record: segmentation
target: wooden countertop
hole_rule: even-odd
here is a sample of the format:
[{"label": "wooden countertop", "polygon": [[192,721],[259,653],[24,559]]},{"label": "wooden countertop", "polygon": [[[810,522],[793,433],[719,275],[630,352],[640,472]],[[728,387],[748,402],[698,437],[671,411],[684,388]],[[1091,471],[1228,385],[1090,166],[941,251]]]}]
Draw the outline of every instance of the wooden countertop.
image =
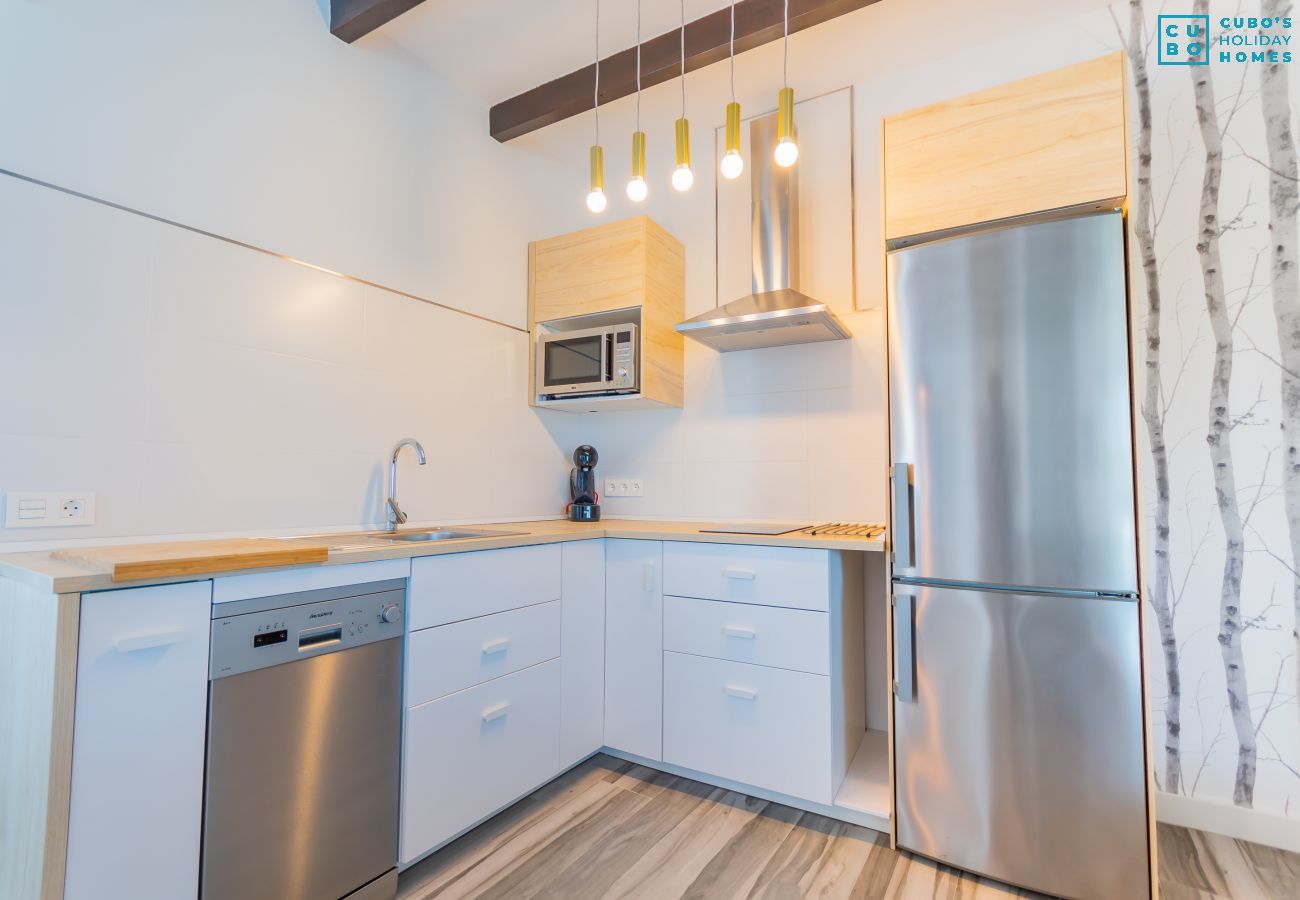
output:
[{"label": "wooden countertop", "polygon": [[[609,519],[596,523],[577,523],[558,519],[448,526],[522,533],[413,544],[366,543],[362,531],[299,536],[284,540],[321,542],[329,546],[328,558],[322,562],[305,564],[322,566],[609,537],[650,540],[678,540],[746,545],[882,552],[888,547],[885,534],[875,539],[823,535],[813,536],[797,532],[780,535],[762,535],[703,533],[700,528],[718,527],[715,523],[650,520]],[[203,541],[213,559],[213,569],[191,564],[184,575],[128,581],[114,580],[114,556],[131,554],[137,545],[120,545],[118,554],[86,551],[37,551],[0,555],[0,575],[47,593],[62,594],[182,581],[228,574],[242,569],[222,568],[222,540]],[[231,544],[246,542],[248,538],[233,538]],[[728,522],[723,527],[736,527],[745,523]]]}]

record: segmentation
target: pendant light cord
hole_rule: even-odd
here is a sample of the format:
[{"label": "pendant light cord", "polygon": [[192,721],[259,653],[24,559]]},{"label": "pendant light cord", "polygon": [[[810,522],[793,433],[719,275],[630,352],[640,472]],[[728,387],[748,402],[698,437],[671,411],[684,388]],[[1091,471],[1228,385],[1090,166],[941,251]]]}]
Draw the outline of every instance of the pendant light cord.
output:
[{"label": "pendant light cord", "polygon": [[735,0],[731,0],[730,9],[730,39],[729,46],[730,68],[730,78],[731,100],[735,102],[734,42],[735,32]]},{"label": "pendant light cord", "polygon": [[789,0],[785,0],[784,4],[783,25],[783,86],[788,87],[788,20]]},{"label": "pendant light cord", "polygon": [[681,0],[681,25],[680,42],[681,64],[681,97],[682,117],[686,118],[685,63],[685,32],[686,24],[684,8],[684,0]]},{"label": "pendant light cord", "polygon": [[641,90],[641,0],[637,0],[636,11],[637,11],[636,34],[637,47],[636,62],[636,77],[637,93],[636,116],[636,130],[640,132]]},{"label": "pendant light cord", "polygon": [[599,29],[600,25],[600,0],[595,0],[596,11],[595,16],[595,80],[593,102],[595,121],[595,143],[598,147],[600,140],[599,105],[600,61]]}]

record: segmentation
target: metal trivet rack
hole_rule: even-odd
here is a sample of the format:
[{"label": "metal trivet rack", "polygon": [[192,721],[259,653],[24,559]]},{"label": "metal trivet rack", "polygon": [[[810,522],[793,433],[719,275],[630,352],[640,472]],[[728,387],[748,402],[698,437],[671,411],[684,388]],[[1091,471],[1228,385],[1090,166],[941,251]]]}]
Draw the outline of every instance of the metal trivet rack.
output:
[{"label": "metal trivet rack", "polygon": [[869,539],[877,537],[885,532],[885,524],[833,523],[825,523],[804,528],[800,532],[811,535],[846,536],[864,537]]}]

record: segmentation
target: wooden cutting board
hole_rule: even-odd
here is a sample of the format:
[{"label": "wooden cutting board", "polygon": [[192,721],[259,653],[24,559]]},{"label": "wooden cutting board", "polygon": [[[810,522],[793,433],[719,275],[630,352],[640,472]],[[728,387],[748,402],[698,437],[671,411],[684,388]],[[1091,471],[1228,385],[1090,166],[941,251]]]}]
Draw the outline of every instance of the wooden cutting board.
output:
[{"label": "wooden cutting board", "polygon": [[111,567],[111,577],[114,582],[165,578],[267,567],[286,566],[327,561],[329,551],[328,546],[312,540],[284,540],[261,538],[237,538],[230,539],[175,542],[90,548],[71,548],[53,551],[51,557],[99,567]]}]

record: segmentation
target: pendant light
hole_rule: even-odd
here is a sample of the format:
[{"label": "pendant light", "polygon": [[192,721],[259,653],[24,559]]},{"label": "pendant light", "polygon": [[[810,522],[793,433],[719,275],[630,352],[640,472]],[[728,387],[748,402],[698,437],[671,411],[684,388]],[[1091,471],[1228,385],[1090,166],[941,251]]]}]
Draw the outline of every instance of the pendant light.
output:
[{"label": "pendant light", "polygon": [[596,13],[595,18],[596,46],[595,81],[594,94],[595,142],[590,149],[590,186],[586,201],[588,209],[594,213],[602,213],[608,205],[603,183],[603,149],[600,144],[599,135],[599,86],[600,64],[599,39],[600,0],[596,0]]},{"label": "pendant light", "polygon": [[676,165],[671,178],[673,187],[680,192],[688,191],[693,183],[693,175],[690,165],[689,124],[686,115],[685,64],[685,32],[686,24],[684,8],[684,0],[681,0],[681,22],[680,43],[682,116],[675,122],[676,140]]},{"label": "pendant light", "polygon": [[637,42],[636,67],[637,100],[636,113],[636,130],[632,137],[631,177],[627,185],[627,195],[630,200],[639,203],[645,199],[648,191],[645,179],[645,145],[646,137],[640,126],[641,88],[641,0],[637,0],[637,19],[636,38]]},{"label": "pendant light", "polygon": [[730,67],[731,101],[726,108],[725,151],[720,164],[721,174],[728,179],[735,179],[742,173],[744,165],[740,150],[740,135],[741,113],[740,106],[735,97],[734,55],[735,13],[735,0],[731,0],[730,9]]},{"label": "pendant light", "polygon": [[783,60],[783,87],[778,94],[778,143],[774,152],[775,161],[782,167],[790,167],[797,161],[798,151],[794,135],[794,98],[793,91],[788,84],[788,14],[789,0],[785,0],[784,7]]}]

